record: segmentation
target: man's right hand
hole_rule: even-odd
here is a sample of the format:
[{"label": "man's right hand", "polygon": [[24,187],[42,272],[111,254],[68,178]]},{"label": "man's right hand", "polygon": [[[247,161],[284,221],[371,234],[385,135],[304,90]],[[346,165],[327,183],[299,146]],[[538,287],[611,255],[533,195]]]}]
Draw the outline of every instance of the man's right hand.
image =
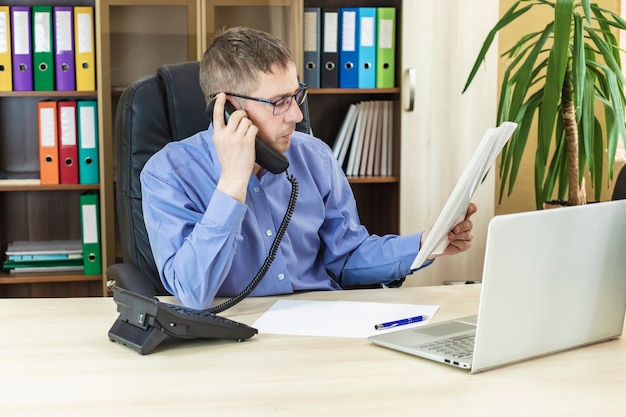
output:
[{"label": "man's right hand", "polygon": [[226,125],[224,118],[224,106],[226,99],[225,94],[220,93],[215,97],[216,102],[213,111],[213,140],[222,168],[220,179],[217,185],[217,189],[243,203],[245,202],[247,186],[255,163],[255,140],[258,130],[256,126],[248,119],[245,110],[238,110],[232,113]]}]

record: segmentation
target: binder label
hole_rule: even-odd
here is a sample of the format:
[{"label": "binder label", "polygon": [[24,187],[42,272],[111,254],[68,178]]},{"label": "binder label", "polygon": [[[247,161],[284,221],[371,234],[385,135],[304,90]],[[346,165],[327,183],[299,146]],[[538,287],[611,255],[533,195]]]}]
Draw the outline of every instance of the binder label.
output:
[{"label": "binder label", "polygon": [[[318,34],[316,30],[307,30],[304,34],[304,42],[303,47],[305,52],[317,52],[318,38]],[[313,12],[304,12],[304,27],[311,28],[317,28],[317,13]]]},{"label": "binder label", "polygon": [[51,147],[56,146],[56,137],[55,132],[56,128],[55,121],[55,113],[54,109],[50,108],[40,108],[40,112],[41,136],[41,146],[46,147]]},{"label": "binder label", "polygon": [[62,145],[76,145],[76,132],[75,128],[76,124],[74,107],[61,107],[60,110],[61,130],[61,134],[60,136]]},{"label": "binder label", "polygon": [[8,13],[4,12],[0,12],[0,53],[5,53],[9,52],[8,46],[9,44],[8,27],[9,29],[8,18]]},{"label": "binder label", "polygon": [[342,51],[356,51],[356,12],[347,11],[343,13],[342,30]]},{"label": "binder label", "polygon": [[60,52],[72,51],[72,29],[71,18],[72,16],[70,11],[57,11],[56,16],[56,23],[55,27],[56,31],[56,49],[57,53]]},{"label": "binder label", "polygon": [[83,243],[98,243],[97,213],[96,206],[95,204],[84,204],[82,208],[83,222]]},{"label": "binder label", "polygon": [[379,47],[384,48],[393,48],[393,36],[394,24],[393,20],[387,19],[380,19],[379,36]]},{"label": "binder label", "polygon": [[94,133],[96,129],[95,120],[95,113],[93,108],[87,107],[81,107],[79,117],[81,122],[80,127],[81,147],[85,149],[91,149],[96,148],[95,136]]},{"label": "binder label", "polygon": [[375,33],[374,29],[375,21],[374,17],[363,17],[360,22],[361,26],[361,33],[360,31],[361,38],[360,40],[361,46],[371,47],[375,47]]},{"label": "binder label", "polygon": [[338,52],[338,44],[337,33],[336,28],[338,28],[338,13],[325,13],[324,22],[325,29],[323,39],[323,52],[336,53]]},{"label": "binder label", "polygon": [[30,54],[30,37],[28,33],[29,27],[29,13],[25,11],[15,11],[13,15],[16,32],[20,32],[19,33],[24,36],[14,36],[14,53],[20,55],[26,55]]},{"label": "binder label", "polygon": [[50,36],[51,32],[50,27],[50,18],[49,13],[45,12],[35,12],[34,17],[35,22],[34,35],[35,39],[34,52],[51,52],[51,45]]},{"label": "binder label", "polygon": [[77,32],[78,39],[77,48],[77,52],[82,53],[93,53],[93,44],[91,35],[93,31],[91,26],[92,22],[92,18],[91,14],[81,13],[77,14],[78,24],[79,29]]}]

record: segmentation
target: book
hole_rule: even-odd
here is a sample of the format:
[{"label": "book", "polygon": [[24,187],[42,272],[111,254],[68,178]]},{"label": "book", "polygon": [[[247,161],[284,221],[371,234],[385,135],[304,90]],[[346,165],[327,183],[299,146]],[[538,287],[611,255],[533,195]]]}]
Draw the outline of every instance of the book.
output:
[{"label": "book", "polygon": [[359,109],[350,148],[350,152],[348,158],[348,162],[345,171],[347,176],[357,176],[362,153],[365,128],[370,115],[370,108],[369,101],[363,101],[359,103]]},{"label": "book", "polygon": [[16,268],[10,269],[10,274],[15,275],[33,273],[47,274],[51,273],[68,272],[83,272],[85,268],[81,265],[71,265],[69,266],[58,266],[40,267],[36,267]]},{"label": "book", "polygon": [[35,254],[13,255],[8,255],[7,257],[8,261],[27,261],[31,262],[59,260],[78,259],[82,260],[82,252],[75,254]]},{"label": "book", "polygon": [[14,241],[9,243],[6,251],[6,255],[29,255],[72,254],[82,254],[82,242],[79,240],[37,240],[25,241]]},{"label": "book", "polygon": [[381,126],[381,156],[380,167],[382,176],[389,176],[393,175],[393,109],[394,103],[391,101],[385,101],[383,107]]},{"label": "book", "polygon": [[358,103],[352,103],[349,107],[347,114],[344,119],[335,140],[333,147],[333,152],[339,164],[343,167],[345,158],[347,154],[354,131],[354,129],[358,115],[359,107]]},{"label": "book", "polygon": [[81,256],[80,258],[70,259],[66,259],[58,260],[60,259],[46,260],[36,260],[14,261],[8,260],[3,263],[3,268],[8,269],[40,268],[60,267],[79,266],[83,267],[83,260]]},{"label": "book", "polygon": [[36,185],[40,185],[41,181],[39,177],[39,172],[16,172],[0,171],[0,187],[5,186],[13,186]]},{"label": "book", "polygon": [[358,166],[358,170],[355,174],[359,176],[366,176],[368,168],[369,158],[374,155],[375,150],[375,146],[374,144],[376,139],[374,133],[375,126],[378,115],[377,106],[377,101],[367,101],[367,107],[369,116],[365,124],[362,137],[362,144],[360,156],[360,161]]},{"label": "book", "polygon": [[464,219],[468,206],[475,191],[483,180],[494,163],[496,158],[517,127],[517,123],[511,122],[503,122],[499,127],[488,129],[468,163],[434,224],[412,264],[410,269],[416,269],[422,266],[429,256],[443,252],[449,243],[447,235],[450,230]]}]

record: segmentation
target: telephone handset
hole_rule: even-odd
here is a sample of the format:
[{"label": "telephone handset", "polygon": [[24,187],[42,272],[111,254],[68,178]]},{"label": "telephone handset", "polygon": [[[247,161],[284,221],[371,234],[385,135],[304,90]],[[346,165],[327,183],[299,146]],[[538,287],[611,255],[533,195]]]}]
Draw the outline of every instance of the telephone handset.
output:
[{"label": "telephone handset", "polygon": [[[289,162],[286,156],[280,152],[272,148],[257,138],[255,138],[256,162],[264,168],[272,173],[277,174],[284,172],[289,167]],[[224,117],[225,123],[228,123],[231,114],[237,109],[227,100],[224,107]],[[209,119],[212,123],[215,100],[212,100],[207,107],[206,112]]]}]

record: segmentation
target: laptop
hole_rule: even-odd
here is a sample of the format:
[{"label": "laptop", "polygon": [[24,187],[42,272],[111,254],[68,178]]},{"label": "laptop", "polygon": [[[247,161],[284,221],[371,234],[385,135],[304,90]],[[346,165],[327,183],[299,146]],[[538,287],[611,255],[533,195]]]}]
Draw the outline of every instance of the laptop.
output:
[{"label": "laptop", "polygon": [[[375,344],[471,371],[475,373],[545,355],[616,338],[622,333],[626,308],[626,199],[587,205],[496,216],[489,222],[478,315],[412,328],[401,329],[369,337],[369,341]],[[465,353],[452,354],[453,345],[465,345]]]}]

